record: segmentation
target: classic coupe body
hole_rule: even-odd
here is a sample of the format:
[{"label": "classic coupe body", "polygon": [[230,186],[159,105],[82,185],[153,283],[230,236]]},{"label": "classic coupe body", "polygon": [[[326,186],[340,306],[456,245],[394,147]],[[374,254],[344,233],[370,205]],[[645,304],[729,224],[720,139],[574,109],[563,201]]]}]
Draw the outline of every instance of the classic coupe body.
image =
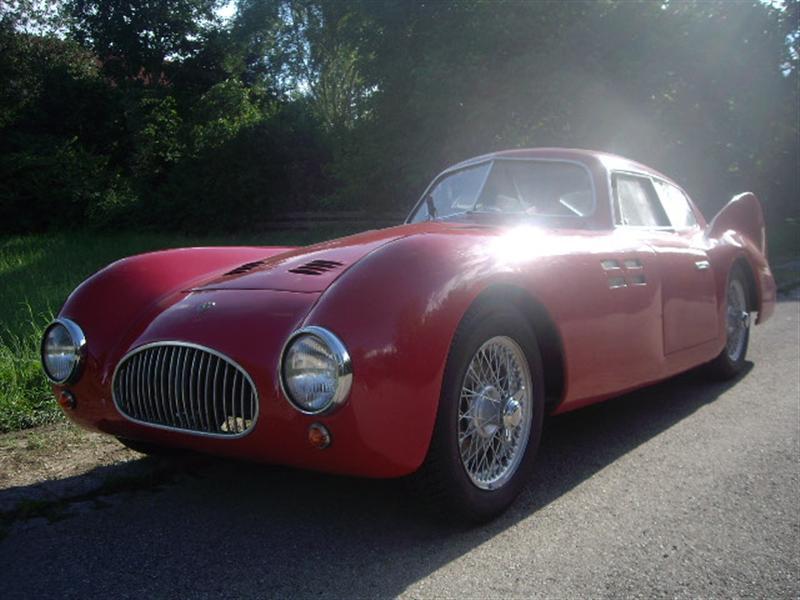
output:
[{"label": "classic coupe body", "polygon": [[68,417],[81,426],[114,435],[133,447],[150,451],[173,447],[357,476],[398,477],[413,474],[449,509],[472,519],[489,518],[507,506],[525,483],[539,441],[543,415],[567,412],[708,363],[709,371],[729,378],[741,371],[747,347],[751,312],[764,322],[774,310],[775,286],[767,261],[763,215],[754,194],[739,194],[709,224],[681,187],[653,169],[611,154],[569,149],[532,149],[501,152],[472,159],[447,169],[432,182],[404,224],[302,248],[272,247],[189,248],[150,253],[121,260],[96,273],[70,294],[57,319],[45,332],[42,347],[45,370]]}]

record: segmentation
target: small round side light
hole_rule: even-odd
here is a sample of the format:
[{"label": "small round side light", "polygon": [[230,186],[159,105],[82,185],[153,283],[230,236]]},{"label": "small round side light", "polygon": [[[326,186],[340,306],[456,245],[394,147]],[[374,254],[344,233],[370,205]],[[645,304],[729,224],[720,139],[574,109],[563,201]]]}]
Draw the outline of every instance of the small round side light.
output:
[{"label": "small round side light", "polygon": [[332,439],[330,432],[322,423],[314,423],[309,426],[307,437],[311,446],[319,450],[327,448],[331,445]]},{"label": "small round side light", "polygon": [[65,409],[72,410],[76,408],[77,402],[75,395],[71,391],[67,390],[62,390],[58,397],[58,403]]}]

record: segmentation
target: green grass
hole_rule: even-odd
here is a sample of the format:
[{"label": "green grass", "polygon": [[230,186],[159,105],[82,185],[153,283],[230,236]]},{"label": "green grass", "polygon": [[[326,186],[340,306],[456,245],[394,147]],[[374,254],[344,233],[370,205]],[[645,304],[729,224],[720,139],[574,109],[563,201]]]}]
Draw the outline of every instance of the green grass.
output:
[{"label": "green grass", "polygon": [[122,257],[153,250],[189,246],[215,245],[304,245],[346,234],[346,230],[329,228],[302,232],[279,232],[257,235],[190,237],[172,234],[136,233],[102,234],[81,232],[71,235],[32,235],[0,238],[0,432],[22,429],[58,420],[62,417],[39,365],[38,347],[42,330],[58,311],[69,293],[82,281],[97,270]]}]

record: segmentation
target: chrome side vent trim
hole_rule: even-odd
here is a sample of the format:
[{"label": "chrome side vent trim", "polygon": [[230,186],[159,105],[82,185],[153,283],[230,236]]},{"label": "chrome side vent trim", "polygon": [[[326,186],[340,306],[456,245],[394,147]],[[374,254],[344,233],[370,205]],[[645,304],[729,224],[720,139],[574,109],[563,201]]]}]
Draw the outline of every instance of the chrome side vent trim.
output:
[{"label": "chrome side vent trim", "polygon": [[629,279],[631,283],[631,285],[636,286],[642,286],[647,285],[646,280],[646,276],[643,274],[632,274],[634,275],[629,275]]},{"label": "chrome side vent trim", "polygon": [[298,267],[289,270],[291,273],[307,275],[320,275],[326,272],[337,268],[343,266],[343,263],[335,261],[317,259],[304,264]]},{"label": "chrome side vent trim", "polygon": [[626,269],[642,269],[642,262],[638,259],[627,259],[623,262]]},{"label": "chrome side vent trim", "polygon": [[230,438],[240,437],[250,432],[255,424],[258,414],[258,397],[255,385],[245,370],[229,358],[211,349],[184,342],[158,342],[139,347],[126,355],[116,367],[112,380],[113,401],[119,412],[132,421],[161,429],[177,430],[211,437]]},{"label": "chrome side vent trim", "polygon": [[628,287],[625,278],[621,276],[615,277],[610,277],[608,281],[610,289],[615,289]]},{"label": "chrome side vent trim", "polygon": [[620,269],[620,263],[616,260],[611,259],[607,259],[600,262],[603,269],[607,271],[612,270]]},{"label": "chrome side vent trim", "polygon": [[709,261],[705,260],[695,261],[695,268],[698,270],[706,270],[710,269],[711,265]]}]

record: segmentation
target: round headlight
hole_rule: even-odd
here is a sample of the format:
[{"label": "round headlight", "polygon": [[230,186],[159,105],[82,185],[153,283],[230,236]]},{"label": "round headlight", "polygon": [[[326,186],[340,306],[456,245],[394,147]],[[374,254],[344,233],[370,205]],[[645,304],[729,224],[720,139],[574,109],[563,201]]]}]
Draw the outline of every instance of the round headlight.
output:
[{"label": "round headlight", "polygon": [[282,388],[286,396],[297,409],[306,414],[317,414],[330,412],[346,401],[352,382],[352,369],[349,356],[343,344],[334,334],[320,327],[309,326],[294,333],[287,343],[282,356],[280,378]]},{"label": "round headlight", "polygon": [[68,319],[61,318],[56,320],[47,327],[44,333],[41,346],[41,359],[45,373],[50,381],[56,384],[62,384],[72,382],[78,377],[84,356],[86,340],[83,333],[76,323]]}]

